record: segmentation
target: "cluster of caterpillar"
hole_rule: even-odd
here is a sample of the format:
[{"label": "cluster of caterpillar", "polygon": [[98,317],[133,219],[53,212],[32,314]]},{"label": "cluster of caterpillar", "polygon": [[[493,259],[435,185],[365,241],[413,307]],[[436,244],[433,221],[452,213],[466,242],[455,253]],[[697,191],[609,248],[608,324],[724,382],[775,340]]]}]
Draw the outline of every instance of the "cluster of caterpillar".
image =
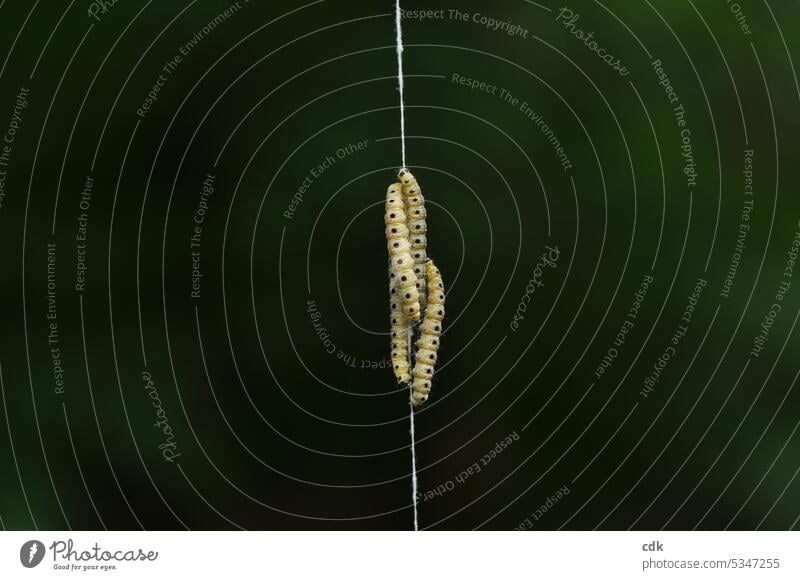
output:
[{"label": "cluster of caterpillar", "polygon": [[[386,235],[389,254],[391,329],[391,357],[394,374],[399,383],[413,382],[411,386],[411,404],[416,407],[428,400],[437,356],[444,314],[444,288],[440,272],[427,256],[427,235],[426,212],[421,189],[410,170],[402,169],[398,174],[399,183],[392,184],[387,191],[385,210]],[[420,322],[414,366],[410,369],[408,347],[409,336],[413,331],[412,323]]]}]

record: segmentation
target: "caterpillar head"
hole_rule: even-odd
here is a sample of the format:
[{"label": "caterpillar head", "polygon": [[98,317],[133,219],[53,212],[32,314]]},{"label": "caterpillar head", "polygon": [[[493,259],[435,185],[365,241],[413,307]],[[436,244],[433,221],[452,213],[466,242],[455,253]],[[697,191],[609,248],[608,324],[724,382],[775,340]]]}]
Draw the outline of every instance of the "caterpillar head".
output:
[{"label": "caterpillar head", "polygon": [[390,197],[400,197],[401,199],[402,193],[402,185],[399,183],[393,183],[388,187],[387,192],[387,199]]},{"label": "caterpillar head", "polygon": [[410,381],[410,376],[408,370],[408,365],[405,360],[397,359],[393,359],[393,371],[398,383],[402,383]]},{"label": "caterpillar head", "polygon": [[398,177],[403,186],[408,186],[417,181],[416,180],[411,172],[406,168],[402,168],[398,173]]}]

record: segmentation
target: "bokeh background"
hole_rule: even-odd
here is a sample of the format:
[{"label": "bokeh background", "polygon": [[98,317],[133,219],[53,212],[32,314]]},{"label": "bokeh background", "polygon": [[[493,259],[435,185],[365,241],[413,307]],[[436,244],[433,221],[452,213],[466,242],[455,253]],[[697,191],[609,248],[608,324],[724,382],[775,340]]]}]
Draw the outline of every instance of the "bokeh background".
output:
[{"label": "bokeh background", "polygon": [[[0,222],[2,332],[0,336],[0,524],[5,529],[408,529],[413,525],[408,398],[388,370],[388,305],[382,218],[384,193],[401,163],[393,1],[121,1],[107,3],[0,1],[0,132],[9,137]],[[792,529],[800,517],[800,386],[800,275],[791,252],[800,227],[798,140],[800,133],[800,2],[592,1],[404,2],[407,157],[429,201],[429,248],[448,284],[446,328],[432,400],[416,414],[420,529]],[[678,101],[671,103],[653,62],[659,60]],[[621,60],[625,76],[601,59],[594,47]],[[85,286],[77,288],[79,263],[85,264]],[[691,298],[699,279],[706,283],[698,299]],[[155,85],[155,102],[139,112]]]}]

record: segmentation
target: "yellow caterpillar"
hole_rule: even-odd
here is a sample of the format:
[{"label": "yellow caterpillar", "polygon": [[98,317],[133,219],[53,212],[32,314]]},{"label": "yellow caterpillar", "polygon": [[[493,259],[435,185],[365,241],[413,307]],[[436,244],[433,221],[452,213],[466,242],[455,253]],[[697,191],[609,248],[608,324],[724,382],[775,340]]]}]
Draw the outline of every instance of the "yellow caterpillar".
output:
[{"label": "yellow caterpillar", "polygon": [[418,406],[427,401],[431,388],[431,383],[436,362],[445,311],[444,306],[445,298],[444,287],[440,272],[432,260],[427,260],[425,264],[428,290],[428,299],[423,321],[420,327],[420,337],[416,343],[417,348],[414,367],[412,371],[413,379],[411,402],[414,407]]},{"label": "yellow caterpillar", "polygon": [[407,320],[418,321],[420,317],[419,292],[416,287],[416,275],[414,271],[414,262],[410,253],[410,244],[408,238],[409,230],[406,224],[405,203],[402,196],[402,187],[400,183],[395,183],[388,188],[386,197],[385,212],[386,235],[390,259],[390,275],[392,282],[392,286],[397,292],[402,303],[402,309]]},{"label": "yellow caterpillar", "polygon": [[411,379],[409,372],[408,345],[408,335],[409,329],[407,320],[402,307],[403,303],[393,283],[390,283],[390,306],[391,328],[391,358],[393,370],[398,383],[408,383]]},{"label": "yellow caterpillar", "polygon": [[410,249],[414,263],[414,272],[417,277],[416,286],[418,290],[420,308],[424,311],[426,298],[425,264],[427,257],[427,229],[425,201],[420,187],[414,176],[409,170],[404,168],[399,171],[398,176],[401,182],[408,228],[409,232]]}]

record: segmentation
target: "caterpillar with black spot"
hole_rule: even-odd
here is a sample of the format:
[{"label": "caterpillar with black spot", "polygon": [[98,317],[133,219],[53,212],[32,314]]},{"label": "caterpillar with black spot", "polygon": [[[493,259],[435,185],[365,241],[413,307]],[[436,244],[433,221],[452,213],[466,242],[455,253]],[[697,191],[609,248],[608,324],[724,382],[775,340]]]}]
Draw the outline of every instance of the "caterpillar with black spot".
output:
[{"label": "caterpillar with black spot", "polygon": [[414,269],[414,262],[410,252],[409,232],[402,193],[402,187],[400,183],[394,183],[387,190],[385,209],[385,219],[387,243],[390,259],[390,277],[402,303],[402,310],[408,320],[413,321],[418,321],[420,317],[419,292],[416,287],[417,278]]},{"label": "caterpillar with black spot", "polygon": [[403,303],[393,281],[390,284],[390,308],[391,330],[391,359],[393,371],[398,383],[407,383],[412,380],[409,372],[408,343],[408,335],[409,331],[408,322],[403,310]]},{"label": "caterpillar with black spot", "polygon": [[415,356],[415,363],[411,373],[413,377],[411,400],[412,405],[416,407],[427,401],[430,393],[435,365],[437,361],[445,309],[445,295],[443,282],[440,271],[435,265],[433,261],[429,259],[425,264],[428,292],[428,298],[423,321],[419,328],[421,337],[416,341],[417,350]]},{"label": "caterpillar with black spot", "polygon": [[397,174],[401,182],[409,232],[410,247],[414,265],[414,271],[417,277],[417,286],[419,297],[420,309],[425,310],[426,294],[426,282],[425,263],[427,259],[427,227],[425,201],[420,187],[415,177],[408,169],[404,168]]}]

